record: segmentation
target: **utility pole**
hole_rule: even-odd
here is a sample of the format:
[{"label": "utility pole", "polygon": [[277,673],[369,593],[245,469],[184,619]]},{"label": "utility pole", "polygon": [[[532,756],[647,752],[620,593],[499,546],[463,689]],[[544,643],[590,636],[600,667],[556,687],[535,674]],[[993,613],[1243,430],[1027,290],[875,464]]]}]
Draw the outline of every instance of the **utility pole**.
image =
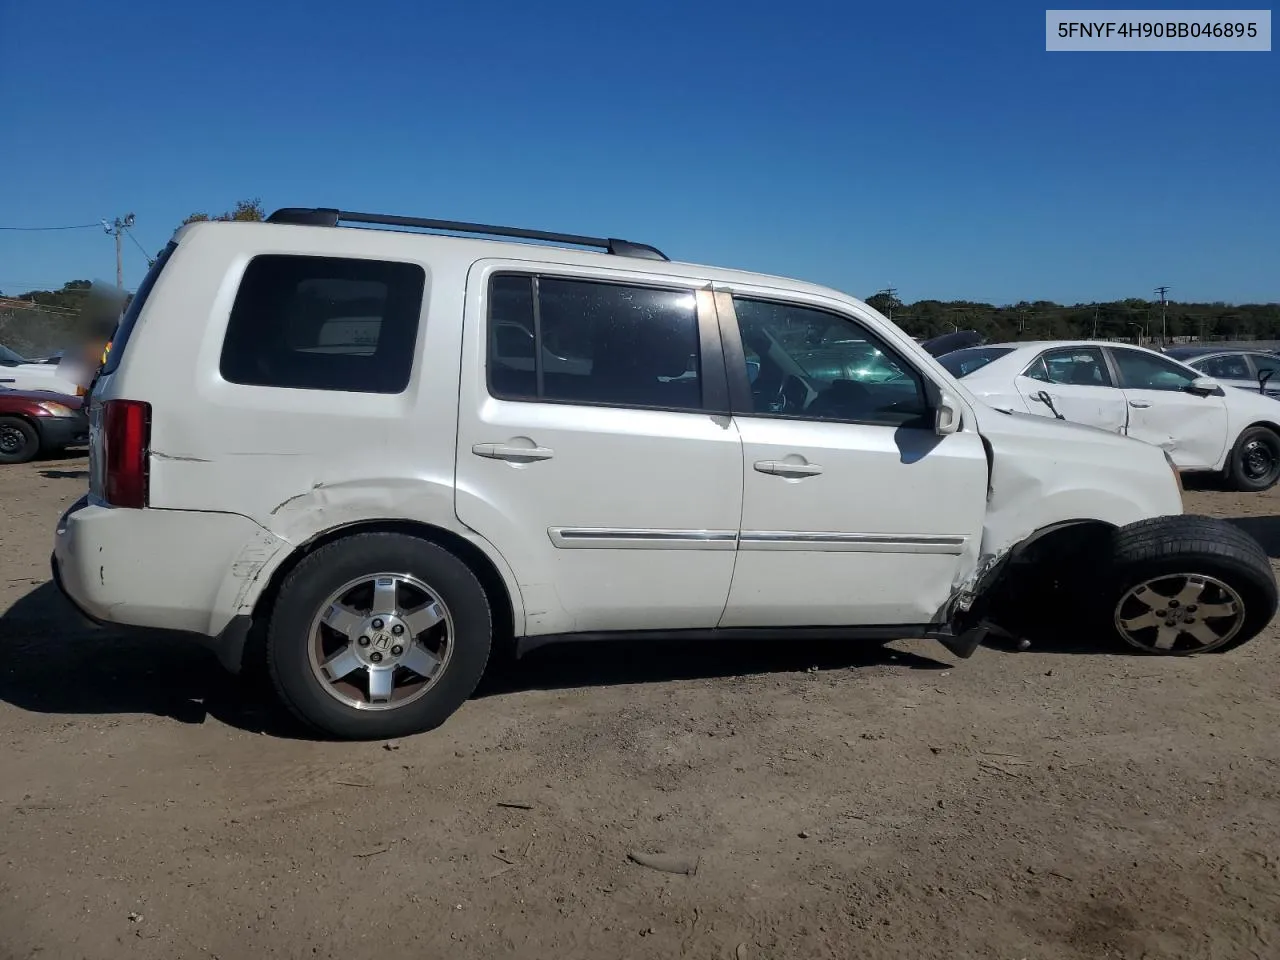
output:
[{"label": "utility pole", "polygon": [[1097,338],[1098,316],[1099,309],[1097,304],[1095,302],[1094,307],[1092,334],[1091,339],[1096,340]]},{"label": "utility pole", "polygon": [[123,218],[117,217],[111,222],[101,221],[104,231],[109,235],[114,236],[115,242],[117,289],[123,293],[122,237],[123,231],[133,226],[135,221],[134,213],[129,213]]},{"label": "utility pole", "polygon": [[1162,346],[1167,346],[1166,301],[1166,295],[1170,287],[1166,285],[1155,287],[1155,292],[1159,295],[1161,304],[1161,326]]},{"label": "utility pole", "polygon": [[889,286],[878,292],[888,296],[888,318],[892,323],[893,317],[893,304],[896,300],[896,288]]}]

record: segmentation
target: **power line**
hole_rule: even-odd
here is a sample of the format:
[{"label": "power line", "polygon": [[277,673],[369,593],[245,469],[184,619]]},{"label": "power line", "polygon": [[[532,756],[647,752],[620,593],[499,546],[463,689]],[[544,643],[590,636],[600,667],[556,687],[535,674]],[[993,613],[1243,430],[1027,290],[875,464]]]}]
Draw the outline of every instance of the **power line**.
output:
[{"label": "power line", "polygon": [[14,226],[0,226],[0,231],[20,231],[24,232],[45,231],[55,231],[97,228],[101,226],[100,222],[91,224],[77,225],[55,226],[24,227]]},{"label": "power line", "polygon": [[155,259],[150,255],[139,241],[135,237],[131,230],[124,230],[125,234],[129,237],[138,248],[144,257],[149,267],[154,265]]}]

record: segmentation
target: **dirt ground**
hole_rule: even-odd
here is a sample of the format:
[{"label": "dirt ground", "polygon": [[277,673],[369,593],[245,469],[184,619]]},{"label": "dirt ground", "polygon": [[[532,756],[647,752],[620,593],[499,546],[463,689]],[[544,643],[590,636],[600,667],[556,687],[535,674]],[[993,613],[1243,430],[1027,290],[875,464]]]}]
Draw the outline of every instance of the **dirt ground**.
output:
[{"label": "dirt ground", "polygon": [[[566,647],[535,652],[517,669],[492,678],[440,731],[396,743],[340,744],[304,740],[255,686],[223,674],[209,654],[181,640],[84,627],[48,583],[48,555],[56,516],[85,489],[85,460],[72,457],[0,470],[0,958],[344,957],[747,958],[1266,958],[1280,957],[1280,754],[1276,627],[1235,652],[1192,659],[1139,657],[1080,638],[1077,650],[982,651],[959,662],[934,644]],[[1187,493],[1188,510],[1239,519],[1280,556],[1280,492],[1243,496],[1208,491]],[[696,860],[694,875],[663,873],[628,861],[631,850]]]}]

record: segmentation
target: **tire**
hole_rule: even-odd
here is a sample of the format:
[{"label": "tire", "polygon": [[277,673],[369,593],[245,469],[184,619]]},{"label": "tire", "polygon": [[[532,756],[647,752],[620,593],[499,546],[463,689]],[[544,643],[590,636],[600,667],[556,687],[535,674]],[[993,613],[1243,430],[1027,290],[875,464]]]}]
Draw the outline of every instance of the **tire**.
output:
[{"label": "tire", "polygon": [[1231,451],[1226,470],[1226,479],[1232,489],[1245,492],[1254,492],[1268,490],[1280,480],[1280,436],[1266,426],[1252,426],[1242,431]]},{"label": "tire", "polygon": [[0,416],[0,463],[12,464],[25,463],[35,458],[40,449],[40,438],[35,428],[25,420],[19,417],[7,416]]},{"label": "tire", "polygon": [[[1191,515],[1176,515],[1145,520],[1122,528],[1114,535],[1111,562],[1102,577],[1100,614],[1104,614],[1114,633],[1129,646],[1150,654],[1175,655],[1225,651],[1244,644],[1264,629],[1277,611],[1277,586],[1269,558],[1259,543],[1235,526],[1220,519]],[[1218,616],[1205,616],[1210,609],[1220,612]]]},{"label": "tire", "polygon": [[[411,536],[387,533],[358,534],[326,545],[302,560],[283,582],[271,614],[266,643],[267,666],[276,694],[287,709],[306,725],[330,737],[349,740],[382,739],[428,731],[445,722],[474,691],[485,670],[492,642],[492,618],[486,593],[470,567],[442,547]],[[427,679],[432,657],[436,659],[435,672]],[[379,602],[377,590],[387,591]]]}]

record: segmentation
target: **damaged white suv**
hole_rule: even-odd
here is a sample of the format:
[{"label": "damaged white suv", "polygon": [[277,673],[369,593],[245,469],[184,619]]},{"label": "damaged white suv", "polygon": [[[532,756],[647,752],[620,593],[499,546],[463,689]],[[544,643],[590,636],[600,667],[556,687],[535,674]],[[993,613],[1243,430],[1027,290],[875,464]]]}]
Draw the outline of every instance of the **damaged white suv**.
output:
[{"label": "damaged white suv", "polygon": [[993,629],[1021,637],[1065,623],[1159,654],[1221,650],[1257,635],[1277,610],[1276,582],[1261,546],[1226,522],[1183,515],[1177,474],[1161,449],[1094,429],[997,411],[979,401],[896,326],[865,304],[832,290],[784,279],[672,262],[652,247],[617,240],[322,209],[284,209],[264,223],[196,223],[179,230],[137,292],[91,393],[91,490],[58,521],[53,560],[55,578],[78,609],[98,621],[184,631],[204,637],[229,669],[240,669],[248,638],[261,635],[278,695],[295,715],[329,735],[358,738],[397,736],[439,725],[469,697],[498,644],[522,650],[555,640],[646,636],[936,638],[963,658]]}]

